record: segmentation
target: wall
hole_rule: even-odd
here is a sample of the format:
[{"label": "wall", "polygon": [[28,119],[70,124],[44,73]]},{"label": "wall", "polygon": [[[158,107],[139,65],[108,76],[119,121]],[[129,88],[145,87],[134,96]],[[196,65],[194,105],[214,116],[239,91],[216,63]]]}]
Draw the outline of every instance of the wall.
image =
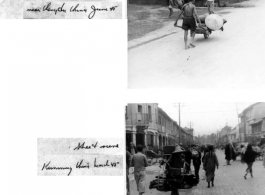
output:
[{"label": "wall", "polygon": [[[158,107],[156,103],[144,104],[138,103],[140,104],[128,104],[127,107],[127,114],[126,125],[148,125],[150,130],[157,130],[157,122],[156,124],[157,118],[157,107]],[[148,106],[151,106],[151,120],[149,119],[148,110]],[[138,110],[138,105],[141,105],[142,107],[142,113],[139,113]],[[139,121],[140,120],[142,121]]]}]

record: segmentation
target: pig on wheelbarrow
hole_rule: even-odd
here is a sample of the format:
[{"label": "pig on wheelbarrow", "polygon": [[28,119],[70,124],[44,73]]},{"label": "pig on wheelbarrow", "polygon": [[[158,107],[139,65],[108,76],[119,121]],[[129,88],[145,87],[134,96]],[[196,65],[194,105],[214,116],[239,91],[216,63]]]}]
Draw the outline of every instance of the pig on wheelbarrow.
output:
[{"label": "pig on wheelbarrow", "polygon": [[[220,16],[216,14],[212,14],[208,15],[205,15],[199,16],[201,23],[201,25],[197,26],[195,33],[198,34],[203,34],[205,39],[209,39],[208,38],[212,32],[212,31],[219,30],[224,30],[223,26],[227,21]],[[182,28],[181,26],[177,26],[177,27]]]},{"label": "pig on wheelbarrow", "polygon": [[219,30],[224,30],[223,26],[227,21],[220,16],[216,14],[209,14],[211,15],[207,15],[199,16],[200,20],[202,24],[197,27],[195,32],[197,33],[195,34],[203,34],[205,39],[207,39],[212,32],[212,31]]}]

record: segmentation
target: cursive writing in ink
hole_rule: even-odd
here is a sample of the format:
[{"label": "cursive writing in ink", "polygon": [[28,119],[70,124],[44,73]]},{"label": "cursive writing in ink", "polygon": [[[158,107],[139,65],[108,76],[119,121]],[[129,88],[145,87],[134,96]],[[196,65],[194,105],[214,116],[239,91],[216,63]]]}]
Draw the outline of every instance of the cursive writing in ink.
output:
[{"label": "cursive writing in ink", "polygon": [[110,166],[108,163],[108,159],[105,164],[97,164],[97,160],[95,157],[94,163],[94,167],[103,167]]},{"label": "cursive writing in ink", "polygon": [[85,7],[83,9],[79,9],[79,4],[75,5],[77,6],[73,6],[70,8],[70,12],[85,12],[86,14],[87,10]]},{"label": "cursive writing in ink", "polygon": [[40,9],[36,8],[28,8],[27,11],[36,12],[40,12]]},{"label": "cursive writing in ink", "polygon": [[108,11],[108,9],[106,8],[100,8],[102,9],[98,8],[96,8],[93,4],[91,7],[92,10],[88,16],[89,19],[92,19],[95,15],[97,10],[98,11]]},{"label": "cursive writing in ink", "polygon": [[110,11],[114,11],[118,6],[112,6],[111,8],[110,6]]},{"label": "cursive writing in ink", "polygon": [[76,168],[80,168],[78,169],[83,168],[88,168],[89,170],[89,163],[86,164],[88,165],[82,165],[83,161],[82,159],[80,162],[77,162],[76,167]]},{"label": "cursive writing in ink", "polygon": [[64,170],[69,169],[68,177],[70,175],[72,171],[72,167],[58,167],[52,166],[54,167],[49,166],[51,162],[51,161],[47,164],[44,163],[42,170],[45,170],[43,169],[48,170]]},{"label": "cursive writing in ink", "polygon": [[102,164],[97,164],[97,160],[95,157],[94,163],[94,167],[98,167],[96,168],[102,167],[111,166],[112,167],[116,167],[117,164],[119,164],[119,162],[111,162],[109,166],[109,160],[105,161],[107,162]]},{"label": "cursive writing in ink", "polygon": [[54,12],[56,16],[57,12],[62,12],[66,13],[66,10],[64,8],[65,3],[61,4],[63,5],[57,8],[51,8],[51,3],[52,2],[48,3],[49,4],[43,7],[43,11]]},{"label": "cursive writing in ink", "polygon": [[81,145],[79,141],[77,148],[76,146],[74,149],[74,150],[85,149],[90,149],[98,147],[97,146],[98,141],[97,143],[96,141],[96,144],[92,144],[91,146],[85,146],[85,142],[84,141]]},{"label": "cursive writing in ink", "polygon": [[119,148],[119,145],[117,144],[115,145],[103,145],[99,147],[101,148]]}]

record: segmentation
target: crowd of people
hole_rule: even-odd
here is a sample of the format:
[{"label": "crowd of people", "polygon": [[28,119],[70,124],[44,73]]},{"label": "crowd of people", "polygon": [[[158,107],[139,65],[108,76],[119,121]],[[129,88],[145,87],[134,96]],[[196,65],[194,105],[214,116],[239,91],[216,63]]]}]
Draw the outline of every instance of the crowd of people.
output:
[{"label": "crowd of people", "polygon": [[[194,170],[194,174],[198,182],[200,181],[199,171],[201,164],[204,172],[202,180],[206,180],[209,188],[214,186],[215,170],[219,168],[219,164],[217,156],[215,153],[215,149],[213,145],[208,145],[200,146],[196,146],[188,147],[184,147],[185,151],[184,162],[185,173],[191,173],[191,161],[193,164]],[[131,194],[130,193],[129,170],[130,166],[134,168],[134,175],[139,195],[145,194],[145,178],[146,174],[145,170],[148,165],[148,160],[144,153],[144,146],[140,145],[135,146],[132,142],[130,148],[127,148],[126,155],[127,181],[127,195]],[[238,154],[241,156],[241,162],[247,164],[246,174],[243,176],[246,180],[249,173],[253,179],[253,164],[258,155],[261,155],[257,151],[253,150],[253,146],[249,143],[246,148],[243,144],[240,147],[240,151],[236,153],[235,147],[231,144],[226,144],[224,153],[225,153],[226,165],[231,165],[231,160],[235,161]],[[265,169],[265,156],[263,159],[263,165]],[[265,146],[262,152],[265,153]]]}]

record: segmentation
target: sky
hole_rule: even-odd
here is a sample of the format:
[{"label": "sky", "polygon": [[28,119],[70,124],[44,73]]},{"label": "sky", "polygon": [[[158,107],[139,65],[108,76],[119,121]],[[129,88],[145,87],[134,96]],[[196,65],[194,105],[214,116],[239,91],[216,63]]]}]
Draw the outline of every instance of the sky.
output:
[{"label": "sky", "polygon": [[[235,127],[238,123],[238,115],[245,109],[256,102],[247,102],[215,103],[196,103],[192,102],[190,103],[180,103],[180,107],[181,127],[190,127],[190,123],[194,131],[195,136],[206,134],[216,133],[217,131],[221,129],[227,124],[228,126]],[[179,124],[179,103],[158,103],[158,106],[164,110],[169,116]]]}]

